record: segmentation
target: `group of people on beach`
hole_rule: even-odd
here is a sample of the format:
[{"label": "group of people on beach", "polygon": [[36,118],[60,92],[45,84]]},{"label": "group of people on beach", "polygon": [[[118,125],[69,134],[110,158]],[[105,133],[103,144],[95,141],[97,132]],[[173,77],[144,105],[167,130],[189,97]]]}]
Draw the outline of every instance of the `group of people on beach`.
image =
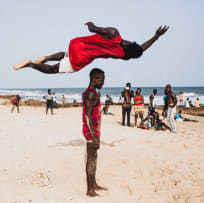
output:
[{"label": "group of people on beach", "polygon": [[185,102],[184,101],[183,96],[183,92],[180,92],[179,95],[179,106],[183,106],[187,108],[191,107],[200,108],[200,102],[199,98],[195,98],[197,99],[194,101],[194,106],[193,104],[189,97],[188,96]]},{"label": "group of people on beach", "polygon": [[[174,92],[173,92],[170,84],[167,84],[164,90],[164,103],[162,113],[163,119],[160,119],[160,116],[157,108],[158,104],[157,93],[157,89],[153,89],[153,91],[149,98],[149,103],[147,116],[148,117],[144,118],[144,98],[142,94],[141,93],[141,88],[137,88],[135,95],[133,90],[131,90],[131,85],[130,83],[126,83],[126,87],[124,89],[121,93],[122,99],[123,97],[122,106],[122,125],[125,126],[125,119],[127,114],[127,126],[130,126],[130,115],[132,107],[132,103],[134,103],[134,126],[137,126],[138,128],[147,129],[153,128],[157,130],[162,130],[167,129],[174,133],[176,132],[176,125],[175,121],[189,121],[196,122],[196,120],[192,120],[187,118],[183,118],[182,113],[180,109],[177,113],[176,108],[178,100]],[[139,125],[137,123],[138,117],[140,117],[141,121]],[[167,120],[168,124],[168,125],[164,122],[165,118]]]},{"label": "group of people on beach", "polygon": [[[122,125],[125,126],[125,118],[127,114],[127,126],[130,126],[130,115],[132,107],[132,98],[134,101],[134,125],[140,128],[146,129],[153,128],[153,127],[158,130],[166,128],[170,130],[172,132],[176,132],[175,122],[174,120],[174,116],[176,112],[176,108],[177,100],[176,96],[171,89],[171,85],[168,84],[165,89],[165,93],[166,97],[165,99],[165,103],[162,115],[166,115],[169,126],[162,121],[159,117],[159,113],[156,111],[157,99],[156,97],[157,93],[157,89],[153,89],[153,93],[150,95],[149,99],[149,103],[148,114],[146,118],[144,118],[144,98],[142,94],[141,93],[141,88],[137,88],[135,95],[133,90],[131,90],[131,84],[127,83],[125,88],[121,93],[121,95],[123,99],[122,108]],[[137,123],[138,117],[140,117],[141,121],[139,125]],[[145,124],[146,120],[147,122],[146,126]]]}]

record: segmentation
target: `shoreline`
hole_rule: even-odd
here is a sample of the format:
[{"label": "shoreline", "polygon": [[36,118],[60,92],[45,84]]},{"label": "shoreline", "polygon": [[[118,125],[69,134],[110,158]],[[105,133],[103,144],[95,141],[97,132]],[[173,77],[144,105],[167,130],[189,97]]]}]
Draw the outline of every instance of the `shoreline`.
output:
[{"label": "shoreline", "polygon": [[[202,106],[199,108],[191,107],[187,108],[179,106],[177,106],[177,110],[181,110],[183,114],[187,114],[197,116],[204,116],[204,107]],[[21,100],[20,102],[20,106],[28,106],[41,107],[46,105],[46,101],[37,100],[31,99],[27,99],[25,100]],[[11,105],[11,101],[10,103],[11,98],[15,96],[16,95],[0,95],[0,105]],[[56,103],[58,104],[58,108],[65,108],[78,107],[82,106],[82,102],[71,102],[69,103],[65,103],[64,105],[61,103]],[[163,107],[163,105],[160,105],[156,106],[156,109],[162,111]],[[112,103],[114,104],[110,104],[110,106],[120,106],[123,104],[119,103]],[[144,105],[145,109],[148,109],[148,104],[146,104]],[[104,104],[101,105],[104,106]]]}]

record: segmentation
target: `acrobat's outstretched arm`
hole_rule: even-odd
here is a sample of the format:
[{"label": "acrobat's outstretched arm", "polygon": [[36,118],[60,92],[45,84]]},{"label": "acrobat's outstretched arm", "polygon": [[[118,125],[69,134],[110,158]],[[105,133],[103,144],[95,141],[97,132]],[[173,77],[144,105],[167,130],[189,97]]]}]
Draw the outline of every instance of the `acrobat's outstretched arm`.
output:
[{"label": "acrobat's outstretched arm", "polygon": [[156,31],[154,36],[149,40],[143,43],[141,46],[143,50],[144,51],[150,47],[156,40],[166,32],[169,28],[170,27],[166,25],[164,26],[160,26]]},{"label": "acrobat's outstretched arm", "polygon": [[119,33],[117,29],[112,27],[104,27],[106,28],[96,26],[93,22],[88,22],[84,24],[87,25],[90,32],[93,32],[99,34],[103,36],[105,36],[105,38],[111,38],[109,39],[116,37]]}]

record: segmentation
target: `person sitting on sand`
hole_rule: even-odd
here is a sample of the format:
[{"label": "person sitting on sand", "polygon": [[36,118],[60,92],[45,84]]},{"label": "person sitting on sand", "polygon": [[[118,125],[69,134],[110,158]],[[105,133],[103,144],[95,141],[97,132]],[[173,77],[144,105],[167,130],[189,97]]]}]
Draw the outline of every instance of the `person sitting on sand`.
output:
[{"label": "person sitting on sand", "polygon": [[[110,104],[112,104],[113,103],[112,98],[108,95],[106,95],[105,105],[102,110],[104,114],[108,114],[108,112]],[[109,112],[109,114],[110,114],[110,113]]]},{"label": "person sitting on sand", "polygon": [[176,121],[185,121],[198,122],[197,120],[194,120],[183,117],[181,114],[182,113],[180,109],[178,113],[176,113],[175,118]]},{"label": "person sitting on sand", "polygon": [[12,106],[11,113],[14,111],[15,107],[17,108],[17,113],[20,113],[19,109],[19,105],[21,97],[18,95],[17,95],[11,99]]},{"label": "person sitting on sand", "polygon": [[96,89],[101,89],[104,83],[105,77],[104,73],[101,69],[95,68],[91,70],[90,75],[90,82],[88,87],[83,93],[82,100],[83,98],[83,111],[82,115],[83,121],[83,129],[82,131],[85,138],[87,142],[87,158],[86,165],[87,187],[87,195],[90,196],[98,196],[98,195],[95,190],[102,190],[106,189],[99,186],[96,182],[95,173],[96,175],[97,153],[98,148],[99,150],[100,144],[100,137],[101,115],[101,111],[100,96],[96,91]]},{"label": "person sitting on sand", "polygon": [[193,107],[192,101],[190,99],[189,102],[190,107]]},{"label": "person sitting on sand", "polygon": [[148,130],[150,128],[155,128],[157,130],[163,130],[167,129],[171,131],[171,128],[159,118],[159,113],[154,110],[152,110],[148,116],[144,119],[144,122],[147,121],[147,126]]},{"label": "person sitting on sand", "polygon": [[149,107],[148,114],[147,116],[143,121],[144,124],[147,120],[147,127],[149,128],[153,128],[155,124],[155,118],[154,113],[156,112],[154,108],[153,107]]},{"label": "person sitting on sand", "polygon": [[[30,67],[41,72],[49,74],[64,73],[72,73],[80,70],[97,58],[110,58],[127,60],[137,58],[141,56],[144,51],[145,51],[168,30],[169,26],[160,26],[156,31],[154,36],[149,40],[145,42],[140,46],[136,42],[132,42],[122,39],[119,32],[116,28],[110,27],[103,28],[96,26],[92,22],[88,22],[84,25],[87,25],[90,32],[95,33],[94,35],[82,37],[78,37],[70,41],[69,47],[67,52],[61,52],[48,56],[43,56],[33,62],[30,59],[26,59],[25,61],[18,63],[13,66],[13,69],[18,70],[26,67]],[[60,61],[59,63],[52,65],[44,64],[49,61]]]},{"label": "person sitting on sand", "polygon": [[108,95],[106,95],[105,103],[112,104],[113,102],[112,98]]},{"label": "person sitting on sand", "polygon": [[171,131],[171,128],[159,118],[159,113],[158,112],[154,112],[155,127],[156,130],[162,130],[169,129],[167,130]]}]

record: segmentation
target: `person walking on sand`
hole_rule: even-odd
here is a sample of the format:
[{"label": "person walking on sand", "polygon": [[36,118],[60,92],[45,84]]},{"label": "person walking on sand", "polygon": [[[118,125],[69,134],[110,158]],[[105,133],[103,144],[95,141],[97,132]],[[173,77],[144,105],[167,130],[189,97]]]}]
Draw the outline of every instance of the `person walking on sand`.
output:
[{"label": "person walking on sand", "polygon": [[176,124],[174,118],[174,117],[176,113],[176,108],[177,100],[176,96],[172,90],[171,85],[169,84],[167,85],[166,86],[165,91],[167,95],[167,98],[166,98],[168,106],[167,116],[167,120],[171,129],[172,134],[173,133],[176,133]]},{"label": "person walking on sand", "polygon": [[96,91],[96,89],[101,89],[104,83],[105,77],[104,73],[101,69],[95,68],[91,70],[90,75],[90,82],[88,87],[83,93],[82,100],[83,98],[83,111],[82,115],[83,121],[83,134],[87,142],[87,156],[86,167],[87,189],[87,195],[93,197],[99,195],[95,192],[98,190],[106,190],[106,188],[100,187],[96,182],[95,173],[96,175],[97,153],[98,148],[99,150],[100,144],[100,138],[101,116],[101,109],[100,96]]},{"label": "person walking on sand", "polygon": [[121,93],[122,98],[123,96],[122,112],[122,125],[125,126],[125,118],[127,113],[127,126],[131,127],[130,126],[130,118],[131,108],[132,104],[131,106],[131,101],[134,96],[134,91],[129,88],[131,88],[131,84],[130,83],[126,83],[126,87],[125,88]]},{"label": "person walking on sand", "polygon": [[42,97],[46,100],[46,116],[48,113],[48,109],[50,108],[52,116],[53,114],[53,96],[50,89],[48,89],[48,95]]},{"label": "person walking on sand", "polygon": [[[88,22],[84,25],[87,25],[90,32],[95,33],[95,34],[90,36],[80,37],[75,38],[70,41],[69,47],[67,52],[59,52],[49,56],[43,56],[33,62],[29,58],[24,61],[16,64],[13,67],[14,70],[18,70],[22,68],[29,67],[44,73],[50,74],[63,73],[72,73],[80,70],[97,58],[110,58],[127,60],[137,58],[141,56],[144,51],[145,51],[168,30],[169,26],[160,26],[156,31],[153,37],[147,41],[140,45],[135,42],[132,42],[122,39],[119,32],[116,28],[110,27],[105,28],[96,26],[93,22]],[[49,61],[59,61],[59,63],[52,65],[44,64]]]},{"label": "person walking on sand", "polygon": [[15,107],[17,108],[17,113],[20,113],[19,109],[19,105],[21,97],[18,95],[17,95],[11,99],[12,106],[11,113],[14,111]]}]

